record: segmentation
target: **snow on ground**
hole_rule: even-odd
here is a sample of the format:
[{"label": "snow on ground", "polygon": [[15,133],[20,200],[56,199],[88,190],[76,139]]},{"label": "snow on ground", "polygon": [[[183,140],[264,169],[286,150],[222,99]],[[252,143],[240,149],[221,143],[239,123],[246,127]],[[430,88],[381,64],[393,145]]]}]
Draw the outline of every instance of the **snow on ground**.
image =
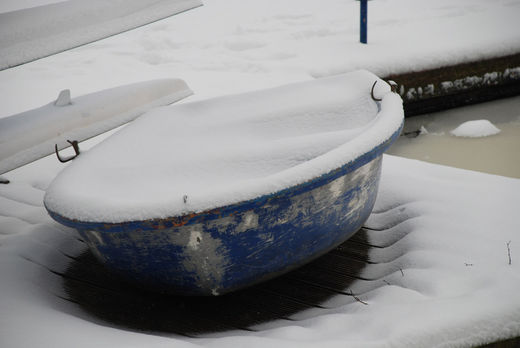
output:
[{"label": "snow on ground", "polygon": [[2,0],[0,3],[0,13],[15,11],[34,7],[48,5],[54,3],[62,2],[68,0]]},{"label": "snow on ground", "polygon": [[[12,183],[0,187],[0,346],[5,347],[136,346],[140,347],[193,346],[228,347],[232,345],[253,347],[322,346],[330,347],[449,346],[466,346],[520,335],[519,263],[514,256],[519,254],[517,209],[520,195],[520,180],[482,174],[386,156],[376,209],[367,225],[386,229],[385,233],[370,232],[370,238],[383,240],[394,232],[404,237],[391,248],[399,256],[394,262],[366,266],[365,274],[385,274],[389,285],[362,295],[368,306],[357,302],[345,304],[332,297],[333,309],[312,314],[299,321],[273,323],[257,332],[234,332],[198,339],[131,332],[91,317],[59,296],[64,296],[61,278],[45,269],[65,270],[69,260],[63,254],[74,256],[81,252],[72,233],[51,221],[42,207],[43,192],[63,166],[50,156],[7,174]],[[369,2],[369,46],[358,44],[358,2],[341,0],[315,1],[290,0],[271,2],[247,0],[205,0],[205,6],[142,28],[21,66],[0,72],[0,118],[39,107],[55,99],[60,90],[68,88],[80,95],[120,85],[158,78],[178,77],[186,80],[196,93],[195,99],[248,91],[364,68],[380,75],[520,52],[520,32],[516,30],[520,4],[518,0],[462,0],[458,1],[380,0]],[[506,244],[509,240],[513,262],[509,266]],[[395,227],[392,223],[399,215],[407,218]],[[373,256],[385,260],[376,250],[372,250]],[[95,143],[93,138],[82,149]]]},{"label": "snow on ground", "polygon": [[19,67],[0,72],[0,117],[38,107],[54,99],[60,90],[69,88],[79,95],[119,85],[157,78],[179,77],[187,81],[199,99],[220,95],[254,90],[307,79],[365,68],[380,76],[401,71],[407,71],[512,53],[520,52],[520,31],[516,30],[520,4],[519,0],[458,0],[378,0],[369,2],[368,45],[359,44],[359,2],[349,0],[305,1],[299,0],[270,1],[268,6],[265,1],[249,0],[205,0],[204,6],[138,29]]},{"label": "snow on ground", "polygon": [[70,0],[43,6],[39,6],[6,13],[0,13],[0,69],[5,69],[19,65],[116,34],[187,10],[202,5],[199,0],[164,0],[114,1],[92,0],[86,2],[79,0]]},{"label": "snow on ground", "polygon": [[[345,300],[342,295],[329,299],[328,309],[316,310],[298,316],[296,321],[281,321],[257,327],[257,332],[232,331],[197,339],[189,339],[165,333],[147,334],[129,331],[86,314],[77,306],[63,299],[70,296],[63,291],[62,278],[55,274],[65,272],[71,260],[85,250],[85,246],[75,238],[76,234],[52,221],[46,214],[42,204],[43,191],[37,178],[0,187],[0,232],[3,236],[0,241],[0,338],[3,347],[91,347],[129,347],[197,346],[216,347],[242,346],[255,347],[312,347],[318,344],[322,347],[388,347],[395,346],[426,347],[439,346],[450,347],[467,346],[515,336],[520,333],[520,271],[517,209],[520,195],[520,180],[449,168],[391,156],[385,156],[379,195],[374,212],[365,225],[378,230],[369,232],[369,240],[380,243],[393,239],[398,241],[382,253],[376,248],[370,250],[370,257],[379,263],[366,265],[359,276],[370,279],[384,279],[386,285],[358,296],[369,305]],[[508,241],[513,261],[509,264],[507,245]],[[43,165],[39,162],[34,162],[32,171]]]}]

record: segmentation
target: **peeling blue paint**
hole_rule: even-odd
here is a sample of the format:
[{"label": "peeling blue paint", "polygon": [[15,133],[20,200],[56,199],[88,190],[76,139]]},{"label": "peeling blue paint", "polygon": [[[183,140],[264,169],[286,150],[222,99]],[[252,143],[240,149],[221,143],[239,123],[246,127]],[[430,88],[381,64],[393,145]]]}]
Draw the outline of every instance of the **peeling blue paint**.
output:
[{"label": "peeling blue paint", "polygon": [[71,220],[49,211],[50,215],[58,222],[77,229],[99,260],[128,279],[147,287],[162,292],[196,295],[216,295],[239,289],[284,273],[316,258],[343,242],[359,229],[371,213],[376,197],[381,168],[382,154],[400,134],[401,128],[387,140],[369,152],[333,171],[305,183],[268,195],[251,200],[188,216],[118,223],[86,222]]}]

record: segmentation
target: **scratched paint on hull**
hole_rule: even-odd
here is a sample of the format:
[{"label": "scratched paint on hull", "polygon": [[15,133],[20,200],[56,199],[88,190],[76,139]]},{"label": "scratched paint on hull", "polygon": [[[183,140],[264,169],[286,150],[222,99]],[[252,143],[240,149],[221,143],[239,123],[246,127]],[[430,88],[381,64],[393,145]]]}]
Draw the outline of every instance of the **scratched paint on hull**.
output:
[{"label": "scratched paint on hull", "polygon": [[[272,199],[268,204],[234,215],[233,223],[225,226],[216,221],[223,219],[229,223],[229,217],[223,217],[213,221],[160,230],[137,230],[120,233],[105,234],[101,242],[100,233],[89,230],[82,233],[95,255],[107,255],[102,260],[121,273],[130,275],[133,280],[168,291],[184,293],[219,294],[264,280],[286,272],[321,255],[343,241],[359,228],[369,215],[375,200],[381,162],[381,156],[352,172],[321,186],[295,196]],[[337,187],[346,188],[337,194]],[[238,230],[242,233],[227,233]],[[257,227],[247,229],[243,226]]]}]

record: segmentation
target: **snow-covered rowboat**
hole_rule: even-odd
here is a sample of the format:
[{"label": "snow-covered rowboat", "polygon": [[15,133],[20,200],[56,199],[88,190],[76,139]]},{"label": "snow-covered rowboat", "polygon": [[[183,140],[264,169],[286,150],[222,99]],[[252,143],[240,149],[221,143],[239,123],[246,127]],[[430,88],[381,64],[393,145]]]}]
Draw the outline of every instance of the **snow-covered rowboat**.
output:
[{"label": "snow-covered rowboat", "polygon": [[75,160],[55,180],[46,192],[45,205],[54,220],[78,230],[96,257],[117,273],[146,287],[160,291],[194,295],[216,295],[239,289],[289,271],[325,253],[344,241],[360,228],[371,212],[376,197],[383,153],[399,135],[403,120],[402,101],[387,84],[369,72],[359,71],[348,74],[289,85],[267,90],[160,108],[149,112]]}]

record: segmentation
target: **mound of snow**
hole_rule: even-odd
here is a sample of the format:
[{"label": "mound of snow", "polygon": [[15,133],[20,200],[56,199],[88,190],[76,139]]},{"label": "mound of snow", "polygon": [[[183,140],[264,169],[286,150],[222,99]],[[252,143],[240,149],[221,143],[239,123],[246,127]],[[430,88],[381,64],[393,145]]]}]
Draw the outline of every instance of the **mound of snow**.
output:
[{"label": "mound of snow", "polygon": [[473,138],[480,137],[484,137],[494,135],[500,133],[500,129],[495,126],[488,120],[482,119],[484,120],[478,120],[468,121],[463,123],[449,133],[455,136],[460,137],[469,137]]}]

